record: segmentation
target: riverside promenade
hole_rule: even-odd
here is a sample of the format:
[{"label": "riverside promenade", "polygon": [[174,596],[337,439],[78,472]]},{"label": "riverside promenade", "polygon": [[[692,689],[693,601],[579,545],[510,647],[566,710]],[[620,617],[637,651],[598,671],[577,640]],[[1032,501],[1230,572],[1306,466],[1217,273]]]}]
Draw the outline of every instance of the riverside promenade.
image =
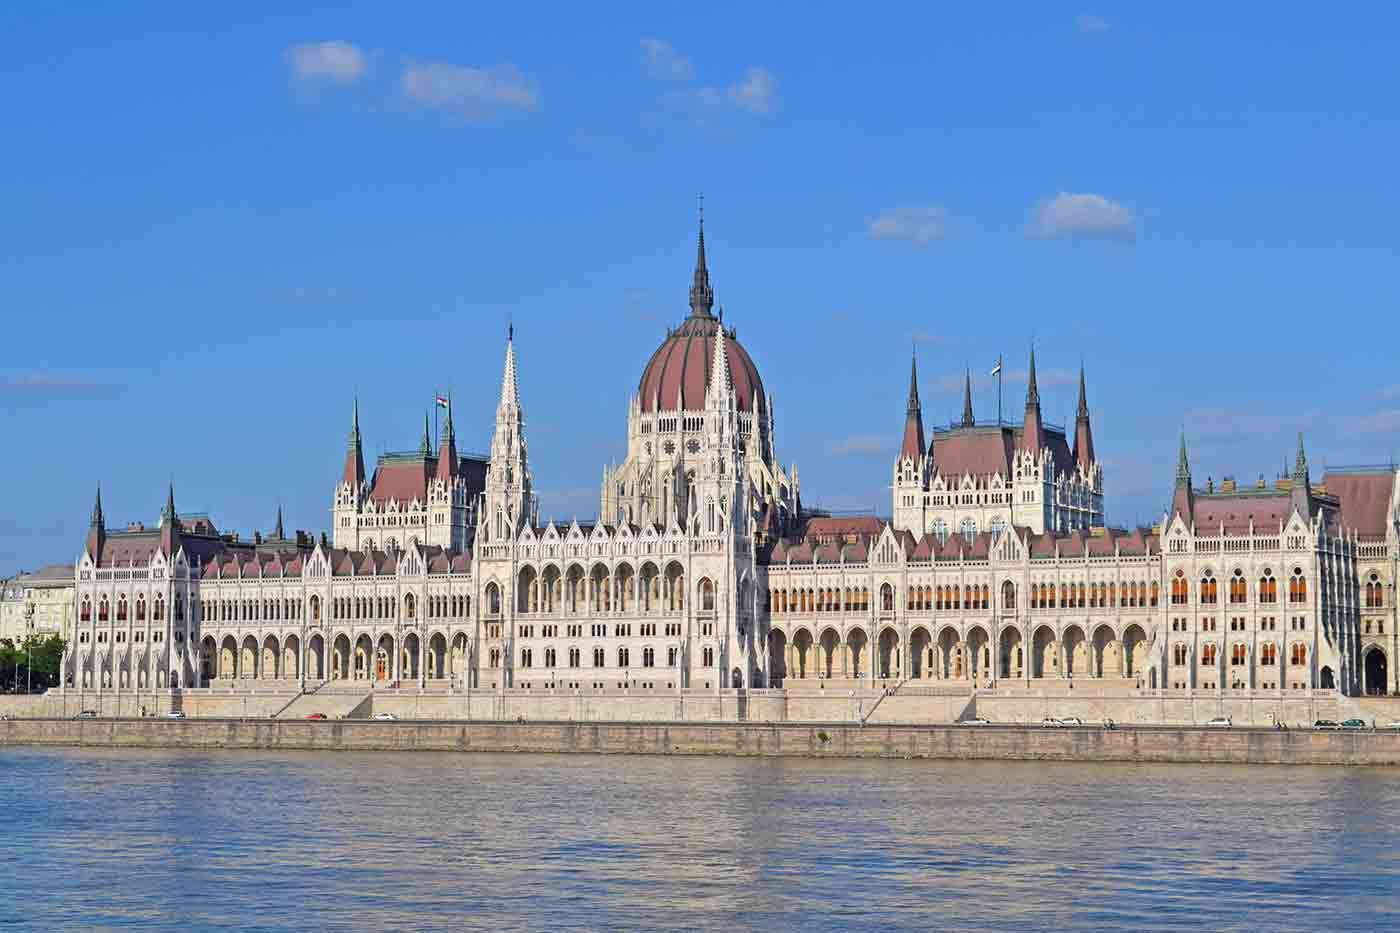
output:
[{"label": "riverside promenade", "polygon": [[1165,726],[1048,728],[1011,725],[856,725],[849,723],[644,723],[512,722],[217,719],[14,719],[0,722],[0,746],[68,746],[160,749],[516,752],[578,754],[696,755],[971,760],[1011,760],[1385,766],[1400,766],[1400,730],[1329,731]]}]

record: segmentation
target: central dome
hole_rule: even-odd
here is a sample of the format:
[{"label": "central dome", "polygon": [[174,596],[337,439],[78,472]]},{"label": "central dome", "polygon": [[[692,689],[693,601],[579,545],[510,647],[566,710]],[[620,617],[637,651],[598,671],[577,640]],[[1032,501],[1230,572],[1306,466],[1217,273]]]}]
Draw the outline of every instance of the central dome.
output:
[{"label": "central dome", "polygon": [[[707,315],[692,314],[678,329],[670,333],[650,359],[641,378],[638,391],[642,411],[698,410],[704,406],[705,393],[709,382],[715,335],[722,325],[720,321]],[[756,399],[761,407],[766,407],[766,398],[759,374],[752,360],[731,331],[725,331],[724,341],[737,404],[739,410],[752,410]]]},{"label": "central dome", "polygon": [[[696,267],[690,292],[691,314],[677,330],[670,332],[649,362],[639,383],[640,406],[643,412],[697,410],[703,407],[709,379],[715,333],[722,330],[722,322],[712,315],[713,295],[707,268],[702,217],[699,230]],[[751,410],[755,404],[766,407],[763,386],[756,367],[731,330],[724,333],[725,348],[737,405],[740,410]]]}]

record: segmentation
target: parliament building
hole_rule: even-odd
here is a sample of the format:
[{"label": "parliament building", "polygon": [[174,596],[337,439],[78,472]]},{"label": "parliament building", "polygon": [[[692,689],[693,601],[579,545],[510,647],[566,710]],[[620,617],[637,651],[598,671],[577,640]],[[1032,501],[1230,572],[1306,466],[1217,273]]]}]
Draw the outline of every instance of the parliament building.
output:
[{"label": "parliament building", "polygon": [[172,488],[157,523],[108,528],[99,491],[84,546],[75,563],[74,621],[63,673],[69,688],[101,694],[254,689],[275,683],[306,691],[328,682],[361,682],[366,690],[521,693],[867,689],[923,684],[971,690],[1026,689],[1040,683],[1105,682],[1137,695],[1396,693],[1396,565],[1400,547],[1400,473],[1392,467],[1331,470],[1314,481],[1299,437],[1291,474],[1254,485],[1195,483],[1182,438],[1170,511],[1149,529],[1106,526],[1104,466],[1097,456],[1083,370],[1073,429],[1043,420],[1032,352],[1022,418],[977,421],[968,382],[960,421],[926,430],[913,363],[887,516],[831,516],[803,506],[797,467],[777,457],[774,405],[753,358],[715,309],[701,227],[687,315],[652,354],[626,407],[627,457],[603,472],[597,521],[540,522],[520,388],[529,376],[509,335],[489,455],[465,457],[457,448],[450,402],[438,442],[426,431],[417,451],[381,455],[367,470],[357,406],[331,501],[329,533],[285,532],[280,515],[268,536],[222,533],[206,515],[180,515]]}]

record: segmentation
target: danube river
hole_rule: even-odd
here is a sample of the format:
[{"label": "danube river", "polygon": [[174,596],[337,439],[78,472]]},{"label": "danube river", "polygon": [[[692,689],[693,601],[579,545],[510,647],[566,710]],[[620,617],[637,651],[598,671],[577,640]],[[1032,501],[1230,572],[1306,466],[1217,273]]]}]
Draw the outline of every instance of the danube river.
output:
[{"label": "danube river", "polygon": [[5,818],[3,927],[84,928],[125,925],[146,929],[678,929],[905,928],[1282,930],[1390,928],[1400,917],[1400,770],[1333,768],[442,754],[180,752],[7,749],[0,752],[0,796]]}]

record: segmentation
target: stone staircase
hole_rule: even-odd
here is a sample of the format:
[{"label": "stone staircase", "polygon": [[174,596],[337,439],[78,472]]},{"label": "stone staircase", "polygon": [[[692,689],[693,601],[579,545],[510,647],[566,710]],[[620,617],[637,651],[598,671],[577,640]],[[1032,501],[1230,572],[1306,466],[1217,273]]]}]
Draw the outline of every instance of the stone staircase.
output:
[{"label": "stone staircase", "polygon": [[279,719],[303,719],[312,714],[321,713],[329,719],[368,718],[372,711],[372,691],[362,688],[351,691],[328,687],[330,682],[326,682],[297,696],[270,718]]}]

